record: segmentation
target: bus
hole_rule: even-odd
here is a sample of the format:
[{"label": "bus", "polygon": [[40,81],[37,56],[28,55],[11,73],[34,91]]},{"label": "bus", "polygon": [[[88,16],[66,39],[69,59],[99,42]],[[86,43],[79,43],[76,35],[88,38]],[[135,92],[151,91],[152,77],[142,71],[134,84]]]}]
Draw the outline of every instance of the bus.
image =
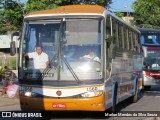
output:
[{"label": "bus", "polygon": [[143,52],[144,59],[143,60],[143,70],[142,74],[143,84],[144,90],[150,90],[151,86],[155,86],[160,85],[160,30],[156,29],[146,28],[139,28],[139,30],[141,33],[141,44]]},{"label": "bus", "polygon": [[[92,111],[104,111],[109,108],[115,111],[118,103],[130,97],[135,102],[137,102],[139,90],[141,83],[139,79],[139,73],[141,69],[138,64],[142,64],[142,58],[140,52],[140,32],[133,27],[127,24],[122,20],[102,7],[97,5],[69,5],[56,8],[55,9],[32,12],[25,16],[23,22],[23,30],[20,36],[20,40],[18,70],[19,83],[20,87],[19,91],[20,105],[22,110],[69,110]],[[24,54],[35,51],[35,47],[37,44],[42,46],[43,50],[49,57],[49,65],[44,69],[35,69],[33,63],[33,59],[25,57]],[[95,56],[98,57],[97,60],[91,59],[81,59],[82,57],[87,55],[90,51],[94,52]],[[11,55],[15,55],[15,42],[11,41]],[[20,33],[19,32],[15,32],[12,36],[12,38]]]}]

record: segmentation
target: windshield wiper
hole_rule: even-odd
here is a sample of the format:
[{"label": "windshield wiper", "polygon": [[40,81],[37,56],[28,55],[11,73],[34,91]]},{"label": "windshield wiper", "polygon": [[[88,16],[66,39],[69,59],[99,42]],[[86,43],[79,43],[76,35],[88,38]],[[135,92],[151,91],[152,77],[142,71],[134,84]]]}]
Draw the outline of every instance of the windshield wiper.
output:
[{"label": "windshield wiper", "polygon": [[80,83],[81,82],[76,74],[68,62],[63,56],[62,59],[69,70],[77,82]]}]

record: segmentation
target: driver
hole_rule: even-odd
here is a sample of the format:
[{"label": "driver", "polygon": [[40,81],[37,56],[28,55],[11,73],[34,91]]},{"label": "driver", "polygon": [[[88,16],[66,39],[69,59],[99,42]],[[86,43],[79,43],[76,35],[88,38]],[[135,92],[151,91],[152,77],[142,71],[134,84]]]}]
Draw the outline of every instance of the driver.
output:
[{"label": "driver", "polygon": [[80,57],[80,59],[91,60],[98,62],[100,62],[100,60],[98,56],[96,56],[94,52],[90,50],[88,54]]},{"label": "driver", "polygon": [[24,56],[28,56],[29,58],[33,58],[34,64],[34,68],[37,69],[45,69],[48,65],[49,64],[48,55],[46,53],[42,52],[42,50],[41,46],[36,46],[36,52],[28,53]]}]

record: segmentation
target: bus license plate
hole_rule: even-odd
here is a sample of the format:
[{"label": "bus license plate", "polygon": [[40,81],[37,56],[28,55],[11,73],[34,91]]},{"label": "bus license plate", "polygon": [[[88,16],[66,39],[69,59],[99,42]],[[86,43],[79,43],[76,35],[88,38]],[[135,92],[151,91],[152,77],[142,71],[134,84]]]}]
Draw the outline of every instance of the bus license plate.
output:
[{"label": "bus license plate", "polygon": [[53,105],[53,108],[66,108],[66,104],[64,103],[53,103],[52,107]]}]

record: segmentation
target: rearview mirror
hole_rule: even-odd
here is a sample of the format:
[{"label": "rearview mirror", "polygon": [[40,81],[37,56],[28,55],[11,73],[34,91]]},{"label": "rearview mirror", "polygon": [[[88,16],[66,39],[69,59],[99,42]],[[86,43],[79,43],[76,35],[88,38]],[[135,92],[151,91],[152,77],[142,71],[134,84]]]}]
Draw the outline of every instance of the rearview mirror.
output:
[{"label": "rearview mirror", "polygon": [[13,41],[13,37],[16,36],[20,36],[20,33],[19,32],[15,32],[11,34],[11,41]]},{"label": "rearview mirror", "polygon": [[10,44],[10,55],[13,56],[17,53],[16,52],[15,41],[12,41]]},{"label": "rearview mirror", "polygon": [[16,48],[15,41],[13,41],[13,37],[16,36],[20,36],[20,33],[19,32],[15,32],[11,34],[11,38],[10,49],[10,55],[13,56],[16,54]]}]

